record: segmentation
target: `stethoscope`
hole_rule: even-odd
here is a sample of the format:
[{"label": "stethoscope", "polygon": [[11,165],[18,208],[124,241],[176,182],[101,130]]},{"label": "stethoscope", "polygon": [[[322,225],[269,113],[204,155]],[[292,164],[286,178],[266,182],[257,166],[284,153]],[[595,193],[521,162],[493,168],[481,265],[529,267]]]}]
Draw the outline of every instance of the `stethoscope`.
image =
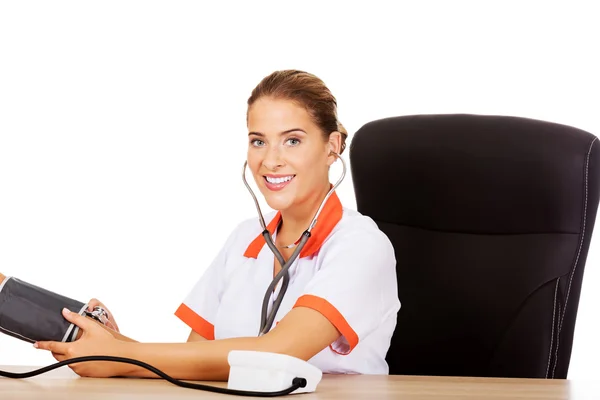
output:
[{"label": "stethoscope", "polygon": [[[318,218],[324,206],[331,195],[343,180],[346,174],[346,164],[338,153],[330,152],[342,161],[343,169],[342,175],[333,187],[327,193],[308,228],[304,231],[299,242],[285,247],[290,248],[296,247],[289,260],[285,260],[275,245],[271,235],[266,226],[258,201],[246,180],[245,173],[247,162],[244,163],[244,169],[242,175],[243,181],[253,197],[259,216],[260,223],[263,230],[262,234],[267,244],[280,263],[282,268],[268,287],[263,300],[259,336],[266,334],[272,325],[290,281],[288,270],[298,256],[311,235],[311,231],[317,223]],[[100,355],[71,358],[33,371],[17,373],[0,370],[0,377],[17,378],[29,378],[63,366],[81,362],[98,361],[107,361],[132,364],[142,367],[178,386],[220,393],[250,396],[271,397],[287,395],[302,387],[306,386],[307,382],[305,378],[299,377],[294,378],[290,387],[280,391],[272,392],[262,392],[215,387],[183,381],[171,377],[153,366],[138,360],[129,358]],[[108,314],[102,307],[96,307],[93,311],[86,314],[104,325],[108,324]],[[281,289],[274,302],[272,310],[268,313],[268,306],[271,294],[283,276],[283,281]]]},{"label": "stethoscope", "polygon": [[[261,226],[263,230],[262,234],[267,244],[282,267],[280,271],[276,275],[267,289],[263,300],[261,312],[261,320],[259,332],[260,337],[269,331],[271,327],[289,284],[289,276],[288,271],[291,266],[298,256],[311,235],[311,231],[314,227],[322,210],[328,199],[343,180],[346,174],[346,164],[339,154],[332,151],[331,154],[336,156],[342,163],[343,168],[342,175],[329,191],[321,203],[312,221],[309,226],[303,233],[299,242],[284,247],[287,248],[296,247],[290,258],[286,261],[275,245],[271,235],[266,226],[263,215],[256,197],[246,180],[245,174],[247,165],[247,160],[244,164],[242,175],[243,180],[254,201],[258,213]],[[268,307],[272,292],[283,276],[282,286],[273,304],[271,311],[268,313]]]}]

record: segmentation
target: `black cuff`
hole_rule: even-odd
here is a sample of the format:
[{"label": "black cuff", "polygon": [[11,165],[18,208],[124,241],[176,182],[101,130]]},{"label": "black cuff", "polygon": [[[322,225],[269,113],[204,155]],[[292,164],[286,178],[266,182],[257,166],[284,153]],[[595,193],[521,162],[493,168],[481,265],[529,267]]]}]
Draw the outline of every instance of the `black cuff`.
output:
[{"label": "black cuff", "polygon": [[60,295],[12,277],[7,277],[0,285],[0,332],[31,343],[38,341],[73,341],[75,325],[65,319],[62,314],[62,309],[66,308],[81,315],[87,306],[85,303]]}]

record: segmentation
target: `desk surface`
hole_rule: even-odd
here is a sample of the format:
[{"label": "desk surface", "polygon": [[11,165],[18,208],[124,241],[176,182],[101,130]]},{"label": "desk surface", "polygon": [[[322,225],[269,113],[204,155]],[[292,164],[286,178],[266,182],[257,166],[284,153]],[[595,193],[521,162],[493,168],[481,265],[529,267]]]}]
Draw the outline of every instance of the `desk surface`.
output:
[{"label": "desk surface", "polygon": [[[517,399],[542,399],[546,400],[563,399],[600,399],[600,382],[574,382],[566,380],[504,379],[402,376],[359,376],[325,375],[315,393],[286,396],[299,400],[326,399],[399,399],[403,400],[460,399],[498,400]],[[219,399],[239,397],[178,387],[166,381],[157,379],[117,378],[113,379],[82,378],[73,373],[68,367],[63,367],[38,376],[26,379],[9,379],[0,377],[0,399],[38,399],[49,400],[71,398],[75,396],[91,400],[100,399],[122,400],[129,399]],[[18,366],[0,366],[2,371],[19,372],[29,371],[37,368]],[[216,386],[226,387],[226,383],[202,382]]]}]

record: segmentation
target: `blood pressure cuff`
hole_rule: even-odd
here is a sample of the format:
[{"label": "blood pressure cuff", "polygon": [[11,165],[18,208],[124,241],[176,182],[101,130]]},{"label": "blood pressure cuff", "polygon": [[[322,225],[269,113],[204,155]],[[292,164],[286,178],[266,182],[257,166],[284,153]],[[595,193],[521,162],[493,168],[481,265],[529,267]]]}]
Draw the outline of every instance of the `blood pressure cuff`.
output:
[{"label": "blood pressure cuff", "polygon": [[77,332],[76,326],[65,319],[62,314],[62,309],[66,308],[81,315],[86,311],[87,304],[52,292],[12,277],[7,277],[0,285],[0,332],[31,343],[38,341],[51,341],[70,342],[76,338]]}]

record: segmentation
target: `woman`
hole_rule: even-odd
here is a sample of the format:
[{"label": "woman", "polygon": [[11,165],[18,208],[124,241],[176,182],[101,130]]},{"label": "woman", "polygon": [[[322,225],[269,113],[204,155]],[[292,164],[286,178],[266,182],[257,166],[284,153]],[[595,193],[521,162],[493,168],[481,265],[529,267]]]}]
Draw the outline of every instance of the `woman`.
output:
[{"label": "woman", "polygon": [[[139,343],[75,313],[65,312],[64,317],[84,331],[79,339],[71,343],[41,342],[34,344],[37,348],[51,351],[57,360],[89,355],[110,355],[132,358],[146,362],[176,378],[192,380],[227,380],[229,371],[227,357],[230,350],[254,350],[288,354],[310,362],[326,373],[388,374],[385,358],[396,323],[396,315],[400,306],[397,294],[394,250],[390,242],[371,219],[343,207],[334,191],[328,199],[306,245],[290,269],[289,287],[273,322],[266,334],[260,336],[261,307],[265,291],[281,267],[261,235],[262,229],[256,217],[244,221],[233,231],[212,263],[176,311],[176,315],[191,327],[187,343]],[[276,244],[286,261],[295,249],[288,245],[297,243],[330,189],[329,168],[344,151],[347,134],[337,119],[337,101],[321,80],[305,71],[277,71],[261,81],[249,97],[247,116],[248,138],[247,162],[256,183],[269,206],[276,211],[265,217]],[[156,377],[153,373],[133,365],[104,362],[87,362],[70,366],[78,375],[93,377],[130,376],[135,377]],[[89,307],[102,304],[94,299]],[[280,288],[279,284],[270,300],[276,296]],[[109,312],[109,316],[116,329],[116,323]]]}]

